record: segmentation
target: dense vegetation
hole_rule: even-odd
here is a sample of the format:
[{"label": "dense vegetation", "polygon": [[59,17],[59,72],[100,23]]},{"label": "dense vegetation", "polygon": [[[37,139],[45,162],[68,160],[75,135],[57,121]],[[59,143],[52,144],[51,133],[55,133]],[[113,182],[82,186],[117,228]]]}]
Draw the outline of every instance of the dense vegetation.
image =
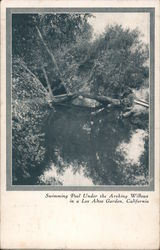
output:
[{"label": "dense vegetation", "polygon": [[[139,89],[148,87],[149,70],[148,65],[148,47],[141,42],[139,30],[125,29],[121,26],[114,26],[106,27],[105,33],[93,41],[92,37],[93,31],[89,21],[91,14],[76,14],[12,14],[12,50],[13,54],[12,83],[12,108],[13,131],[12,136],[13,146],[12,150],[13,160],[12,164],[13,170],[13,184],[36,184],[40,182],[38,178],[53,162],[59,172],[63,173],[70,163],[75,163],[74,172],[78,171],[78,166],[85,166],[84,175],[91,178],[94,184],[105,185],[115,184],[142,185],[147,184],[148,172],[148,140],[145,136],[145,150],[139,161],[138,166],[125,162],[122,154],[116,150],[122,141],[128,142],[136,129],[142,129],[148,133],[148,112],[144,111],[132,114],[129,118],[123,118],[121,108],[94,110],[90,107],[76,107],[66,101],[59,105],[53,102],[55,96],[68,93],[84,92],[96,96],[104,95],[119,99],[128,91],[132,92]],[[62,184],[56,178],[52,178],[52,185]]]}]

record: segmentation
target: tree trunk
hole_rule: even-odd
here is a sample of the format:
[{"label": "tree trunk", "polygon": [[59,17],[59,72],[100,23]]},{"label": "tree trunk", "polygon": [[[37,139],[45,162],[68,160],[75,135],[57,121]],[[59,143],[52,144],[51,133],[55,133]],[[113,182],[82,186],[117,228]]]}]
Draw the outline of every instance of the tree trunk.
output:
[{"label": "tree trunk", "polygon": [[42,67],[42,69],[47,85],[48,89],[51,99],[55,100],[54,99],[53,92],[52,91],[50,83],[48,79],[48,77],[46,71],[44,67]]},{"label": "tree trunk", "polygon": [[120,105],[120,101],[118,99],[110,98],[112,97],[103,96],[89,95],[91,94],[78,93],[80,94],[76,94],[85,98],[86,98],[95,100],[103,104],[108,104],[112,103],[118,106]]},{"label": "tree trunk", "polygon": [[64,87],[66,91],[67,94],[68,92],[64,83],[63,77],[60,71],[54,55],[53,54],[50,50],[48,46],[44,40],[42,35],[38,27],[36,25],[36,29],[40,39],[42,42],[46,50],[50,56],[53,63],[57,71],[62,84]]}]

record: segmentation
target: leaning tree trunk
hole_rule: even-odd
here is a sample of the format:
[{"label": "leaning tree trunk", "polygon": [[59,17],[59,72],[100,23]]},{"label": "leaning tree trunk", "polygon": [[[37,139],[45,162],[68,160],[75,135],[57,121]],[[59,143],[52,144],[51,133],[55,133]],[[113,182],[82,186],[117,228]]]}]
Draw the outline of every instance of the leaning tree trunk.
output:
[{"label": "leaning tree trunk", "polygon": [[66,88],[63,77],[60,71],[55,57],[51,51],[50,50],[41,33],[38,27],[36,25],[36,28],[38,35],[40,39],[43,44],[43,45],[48,53],[51,59],[53,64],[55,67],[60,79],[62,84],[64,87],[66,91],[67,94],[68,92],[68,90]]}]

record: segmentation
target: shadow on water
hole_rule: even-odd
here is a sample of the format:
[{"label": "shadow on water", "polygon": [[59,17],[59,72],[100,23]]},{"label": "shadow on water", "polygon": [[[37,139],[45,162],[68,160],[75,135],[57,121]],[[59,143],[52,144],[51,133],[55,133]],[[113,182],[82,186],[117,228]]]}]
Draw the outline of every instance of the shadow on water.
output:
[{"label": "shadow on water", "polygon": [[[57,106],[55,111],[51,111],[45,124],[46,145],[47,151],[47,166],[44,167],[43,174],[48,169],[53,169],[56,171],[56,175],[52,177],[51,183],[44,180],[38,183],[42,184],[63,185],[63,181],[60,181],[59,177],[63,177],[67,169],[71,169],[72,174],[76,177],[76,173],[82,169],[83,169],[83,178],[87,178],[91,181],[93,185],[116,185],[124,184],[124,174],[119,166],[121,157],[117,156],[117,148],[122,142],[129,143],[131,137],[138,127],[139,129],[142,124],[135,123],[128,119],[123,119],[120,115],[120,110],[112,108],[108,110],[106,109],[99,112],[93,112],[91,108],[87,108],[71,106],[66,107],[64,106]],[[142,161],[146,161],[147,153],[146,151]]]}]

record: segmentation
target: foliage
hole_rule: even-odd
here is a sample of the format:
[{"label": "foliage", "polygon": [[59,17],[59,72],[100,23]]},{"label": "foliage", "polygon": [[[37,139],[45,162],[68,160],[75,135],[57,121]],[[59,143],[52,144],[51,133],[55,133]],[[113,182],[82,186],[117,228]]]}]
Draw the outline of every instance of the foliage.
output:
[{"label": "foliage", "polygon": [[144,83],[148,78],[149,73],[149,69],[147,65],[148,55],[148,47],[140,41],[140,34],[138,30],[133,30],[125,29],[121,26],[109,26],[103,35],[93,43],[92,48],[90,55],[87,59],[83,65],[83,70],[90,71],[94,66],[94,74],[92,75],[91,84],[90,82],[92,92],[100,94],[105,94],[110,96],[118,97],[122,95],[125,90],[129,87],[133,89],[139,89]]},{"label": "foliage", "polygon": [[[60,94],[65,91],[62,87],[62,82],[57,71],[54,66],[51,59],[37,33],[36,26],[40,29],[44,39],[50,50],[54,55],[61,73],[63,77],[66,88],[71,88],[71,81],[74,82],[75,81],[74,77],[77,67],[77,63],[80,59],[85,54],[88,47],[88,42],[91,38],[92,33],[92,29],[87,21],[90,16],[89,14],[76,14],[13,14],[12,21],[13,26],[12,41],[13,52],[13,56],[22,58],[27,64],[30,69],[31,69],[44,85],[45,87],[47,86],[45,80],[42,70],[42,67],[45,67],[49,81],[51,85],[53,92]],[[58,91],[59,87],[61,89]]]},{"label": "foliage", "polygon": [[[41,170],[41,166],[45,158],[46,151],[45,146],[45,135],[43,131],[43,124],[48,114],[48,110],[49,102],[47,105],[47,100],[49,100],[48,95],[49,94],[44,91],[44,87],[32,76],[22,67],[20,62],[13,61],[12,84],[12,155],[13,177],[13,183],[24,184],[30,182],[32,176],[37,175]],[[34,102],[36,98],[38,101]]]}]

